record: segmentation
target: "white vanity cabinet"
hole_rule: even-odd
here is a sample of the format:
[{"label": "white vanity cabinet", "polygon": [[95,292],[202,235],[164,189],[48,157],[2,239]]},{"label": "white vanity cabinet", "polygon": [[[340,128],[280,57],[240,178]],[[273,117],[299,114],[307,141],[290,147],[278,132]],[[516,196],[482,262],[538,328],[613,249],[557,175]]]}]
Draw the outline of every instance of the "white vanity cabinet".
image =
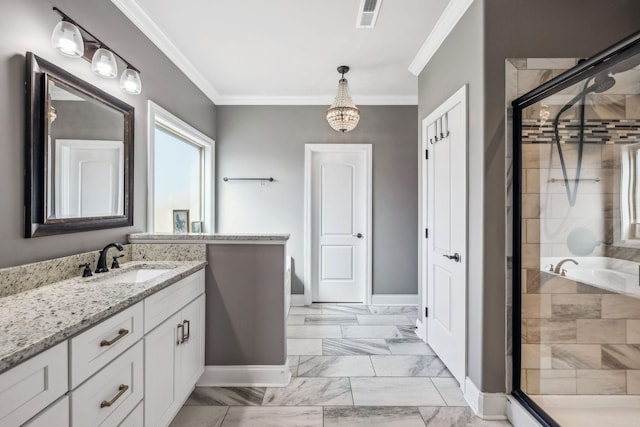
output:
[{"label": "white vanity cabinet", "polygon": [[166,426],[171,422],[193,389],[198,379],[204,371],[205,308],[204,287],[204,272],[199,272],[145,300],[145,319],[150,318],[159,325],[145,335],[145,396],[144,409],[146,426]]},{"label": "white vanity cabinet", "polygon": [[169,425],[195,386],[204,369],[205,310],[204,283],[204,271],[200,270],[153,294],[82,332],[13,367],[0,375],[0,427],[28,426],[33,427],[136,427]]}]

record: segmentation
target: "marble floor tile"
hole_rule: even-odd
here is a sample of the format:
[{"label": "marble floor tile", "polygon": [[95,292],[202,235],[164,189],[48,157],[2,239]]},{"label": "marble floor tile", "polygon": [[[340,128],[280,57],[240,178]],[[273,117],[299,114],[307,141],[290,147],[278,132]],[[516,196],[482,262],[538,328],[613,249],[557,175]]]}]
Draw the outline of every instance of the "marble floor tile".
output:
[{"label": "marble floor tile", "polygon": [[226,406],[183,406],[170,425],[170,427],[220,427],[229,408]]},{"label": "marble floor tile", "polygon": [[196,387],[185,403],[186,406],[195,405],[224,406],[234,406],[238,405],[247,406],[260,406],[262,402],[265,392],[265,388],[259,387]]},{"label": "marble floor tile", "polygon": [[318,314],[322,314],[322,306],[320,305],[312,305],[308,306],[294,306],[290,307],[289,311],[289,315],[295,315]]},{"label": "marble floor tile", "polygon": [[289,356],[300,355],[322,355],[322,339],[318,338],[314,339],[301,339],[294,338],[290,339],[287,339],[287,352]]},{"label": "marble floor tile", "polygon": [[371,306],[370,310],[372,314],[388,315],[399,314],[406,314],[417,313],[417,306]]},{"label": "marble floor tile", "polygon": [[288,356],[287,358],[289,366],[289,367],[292,377],[296,377],[297,375],[299,360],[300,356]]},{"label": "marble floor tile", "polygon": [[409,326],[413,324],[406,315],[398,314],[400,315],[357,315],[357,320],[360,325],[405,325]]},{"label": "marble floor tile", "polygon": [[263,402],[263,406],[334,406],[353,405],[353,401],[349,378],[308,378],[296,377],[285,387],[281,387],[267,388]]},{"label": "marble floor tile", "polygon": [[402,325],[398,325],[397,328],[401,336],[402,337],[406,338],[419,339],[419,338],[416,333],[417,327],[415,326]]},{"label": "marble floor tile", "polygon": [[340,304],[335,305],[331,305],[323,306],[323,314],[366,314],[371,314],[369,307],[365,305],[356,305]]},{"label": "marble floor tile", "polygon": [[369,356],[301,356],[298,367],[298,376],[303,377],[344,377],[375,376],[375,372],[371,363]]},{"label": "marble floor tile", "polygon": [[341,326],[335,325],[327,325],[309,326],[305,325],[301,326],[297,325],[287,326],[287,338],[342,338]]},{"label": "marble floor tile", "polygon": [[378,355],[391,354],[388,346],[384,339],[323,339],[322,351],[323,355]]},{"label": "marble floor tile", "polygon": [[419,411],[416,407],[373,407],[362,406],[358,407],[324,407],[324,427],[423,427],[425,426]]},{"label": "marble floor tile", "polygon": [[362,377],[350,378],[354,404],[358,406],[445,406],[446,404],[429,378],[382,378],[376,377],[372,378]]},{"label": "marble floor tile", "polygon": [[430,347],[421,340],[417,338],[413,339],[409,338],[401,338],[397,339],[389,339],[385,340],[392,354],[401,355],[436,355]]},{"label": "marble floor tile", "polygon": [[425,355],[393,355],[389,356],[370,356],[377,376],[382,377],[451,377],[450,373],[442,362],[437,356]]},{"label": "marble floor tile", "polygon": [[435,386],[438,391],[445,401],[448,406],[469,406],[464,398],[462,391],[456,379],[454,378],[433,378],[431,379]]},{"label": "marble floor tile", "polygon": [[355,315],[328,314],[323,314],[321,315],[306,315],[305,325],[358,325],[358,321]]},{"label": "marble floor tile", "polygon": [[287,325],[304,325],[305,323],[305,319],[306,315],[302,314],[289,314],[287,318]]},{"label": "marble floor tile", "polygon": [[466,407],[420,407],[419,410],[427,427],[507,427],[512,425],[507,421],[487,421],[475,416],[470,408]]},{"label": "marble floor tile", "polygon": [[[368,326],[342,326],[342,338],[352,339],[353,338],[399,338],[404,335],[399,331],[398,327],[389,325],[375,326],[370,325]],[[335,337],[327,337],[331,339]]]},{"label": "marble floor tile", "polygon": [[322,427],[323,423],[323,410],[319,407],[231,407],[229,410],[221,427]]}]

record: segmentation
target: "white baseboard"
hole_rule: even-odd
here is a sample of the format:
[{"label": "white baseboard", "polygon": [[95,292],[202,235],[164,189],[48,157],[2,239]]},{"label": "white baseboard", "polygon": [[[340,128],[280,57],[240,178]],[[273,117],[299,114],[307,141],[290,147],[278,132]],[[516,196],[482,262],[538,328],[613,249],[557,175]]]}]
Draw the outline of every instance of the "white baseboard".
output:
[{"label": "white baseboard", "polygon": [[508,419],[514,427],[541,427],[541,424],[516,400],[511,396],[506,396],[507,404],[506,411]]},{"label": "white baseboard", "polygon": [[464,387],[464,397],[467,402],[476,415],[485,420],[507,420],[507,399],[505,393],[482,393],[469,377],[466,377]]},{"label": "white baseboard", "polygon": [[405,306],[409,305],[413,305],[417,306],[419,301],[417,294],[373,294],[372,297],[372,305],[401,305]]},{"label": "white baseboard", "polygon": [[306,301],[305,296],[304,294],[293,294],[292,293],[290,302],[291,306],[302,306],[306,305]]},{"label": "white baseboard", "polygon": [[284,387],[289,384],[291,377],[288,361],[283,365],[250,365],[228,366],[206,366],[203,374],[197,383],[197,386],[212,387]]}]

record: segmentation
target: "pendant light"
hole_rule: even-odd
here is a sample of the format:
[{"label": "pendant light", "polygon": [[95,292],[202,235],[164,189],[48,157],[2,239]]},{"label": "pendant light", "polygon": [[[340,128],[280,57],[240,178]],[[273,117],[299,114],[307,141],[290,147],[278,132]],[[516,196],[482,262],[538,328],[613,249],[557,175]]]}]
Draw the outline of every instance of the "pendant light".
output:
[{"label": "pendant light", "polygon": [[73,23],[63,20],[61,20],[54,28],[51,38],[51,44],[58,52],[67,57],[82,57],[84,53],[84,42],[80,30]]},{"label": "pendant light", "polygon": [[103,48],[99,48],[94,53],[91,65],[92,71],[97,75],[104,78],[112,79],[117,77],[117,65],[115,56],[112,52],[108,50]]},{"label": "pendant light", "polygon": [[337,94],[332,104],[327,111],[326,118],[329,124],[334,130],[342,132],[348,132],[354,129],[358,124],[360,117],[359,109],[354,104],[351,97],[347,80],[343,76],[350,70],[349,66],[338,66],[337,70],[342,76],[339,81]]}]

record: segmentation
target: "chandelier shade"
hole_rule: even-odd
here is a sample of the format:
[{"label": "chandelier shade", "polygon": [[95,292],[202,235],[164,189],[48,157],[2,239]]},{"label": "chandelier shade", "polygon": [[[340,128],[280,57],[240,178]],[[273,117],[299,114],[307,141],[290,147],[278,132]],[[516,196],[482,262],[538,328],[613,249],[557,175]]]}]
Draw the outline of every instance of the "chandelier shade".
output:
[{"label": "chandelier shade", "polygon": [[349,71],[349,66],[339,66],[338,71],[342,76],[339,81],[337,94],[332,104],[328,109],[326,114],[326,118],[329,124],[334,130],[342,132],[348,132],[354,129],[357,125],[360,119],[360,115],[359,110],[353,102],[350,93],[347,79],[344,78],[344,74]]}]

